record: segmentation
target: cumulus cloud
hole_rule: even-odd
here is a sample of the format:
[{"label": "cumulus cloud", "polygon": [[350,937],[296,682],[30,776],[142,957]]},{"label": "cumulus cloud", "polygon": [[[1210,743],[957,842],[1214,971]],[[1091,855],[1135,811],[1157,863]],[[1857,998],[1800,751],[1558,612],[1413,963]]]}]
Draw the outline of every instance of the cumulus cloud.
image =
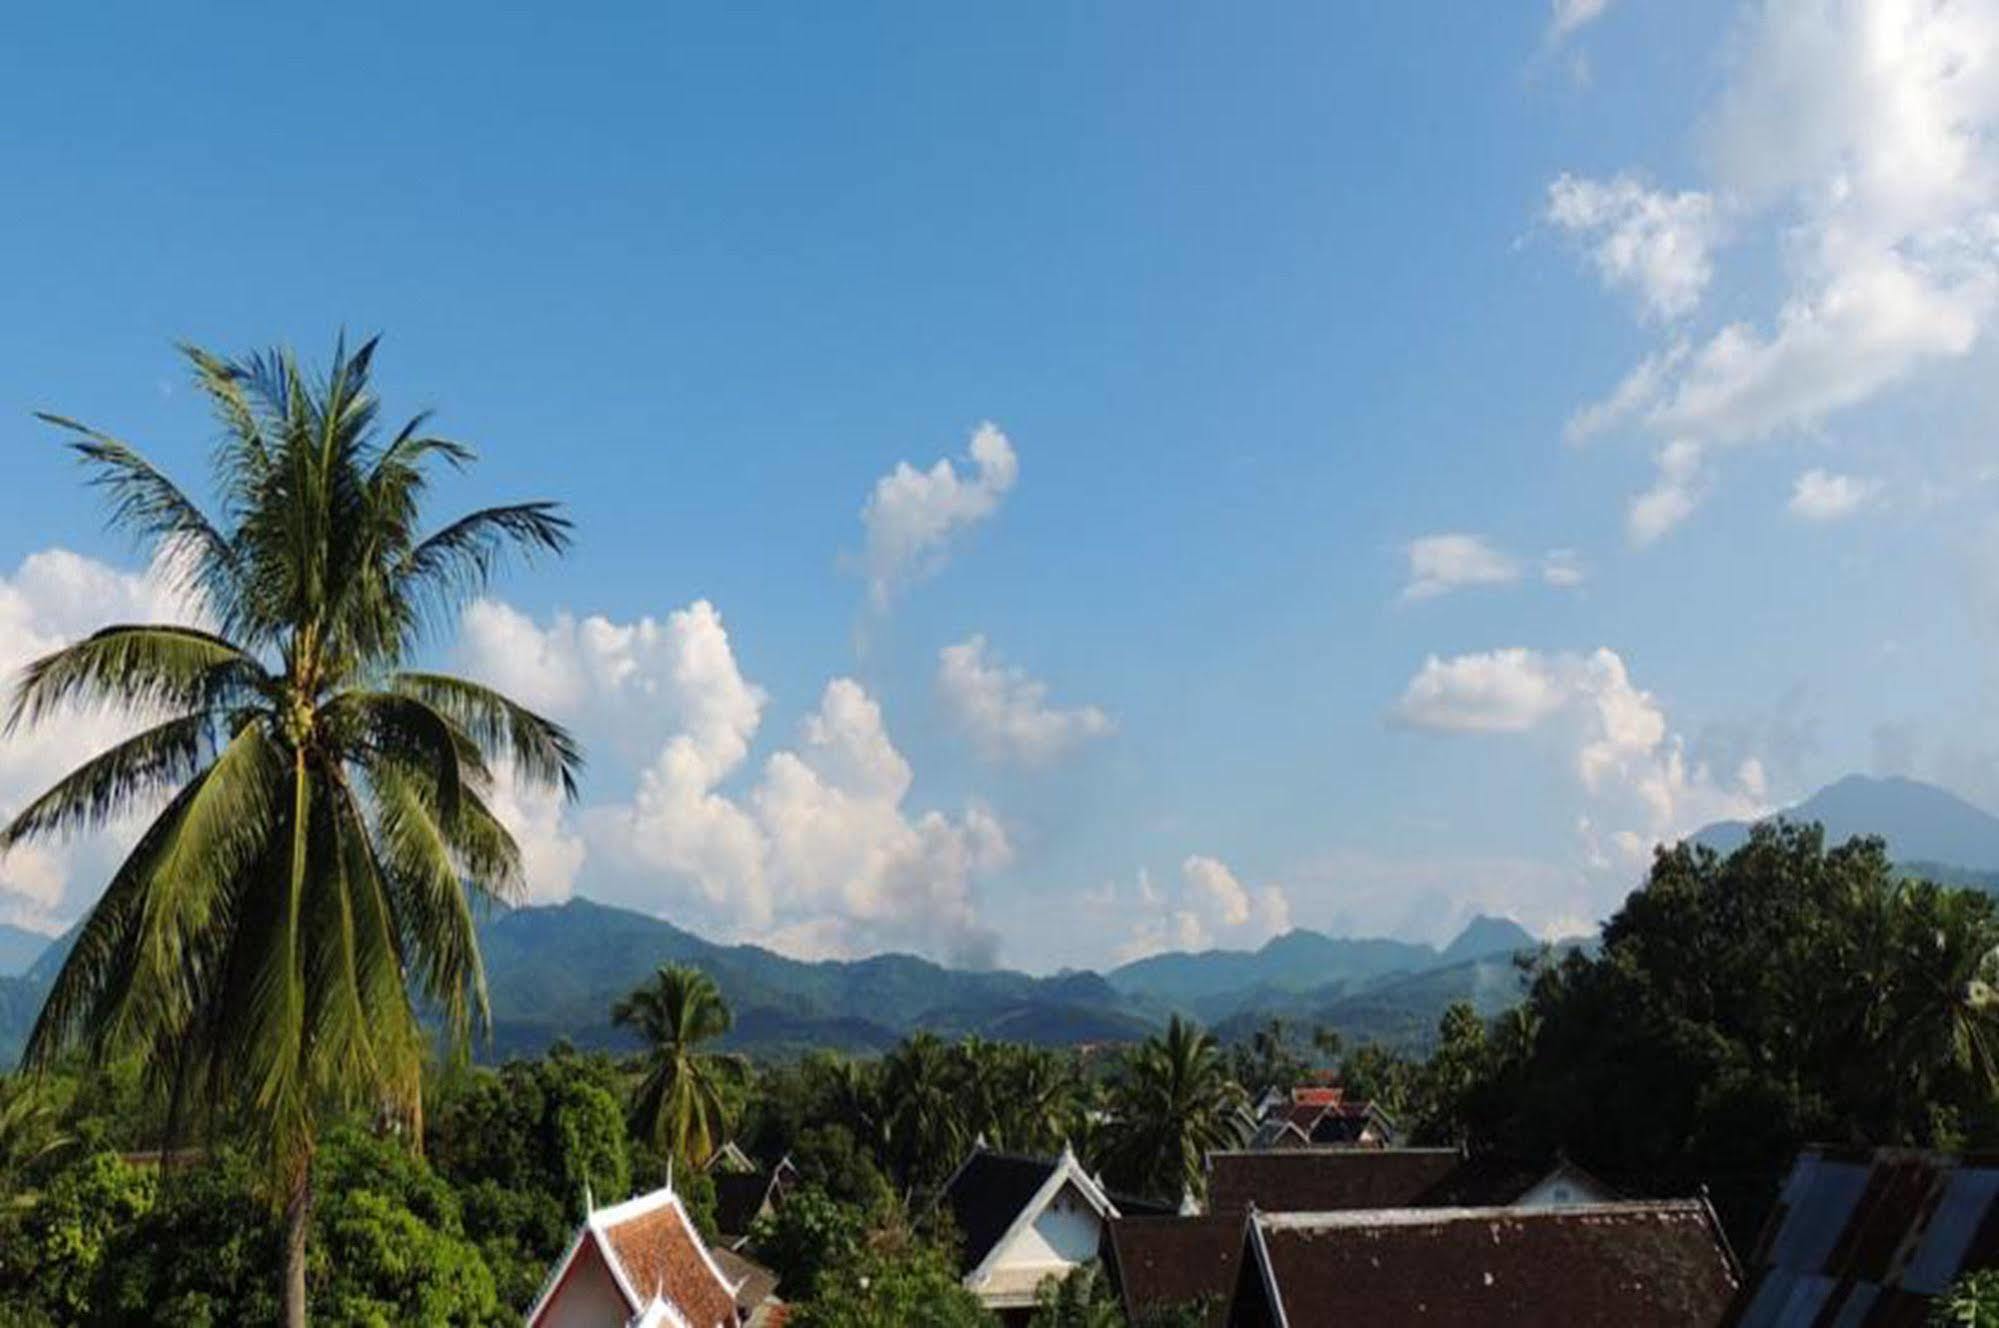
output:
[{"label": "cumulus cloud", "polygon": [[1132,918],[1131,931],[1115,952],[1120,963],[1169,950],[1200,951],[1222,945],[1249,949],[1291,929],[1290,903],[1284,888],[1272,884],[1254,888],[1245,885],[1223,861],[1206,855],[1189,855],[1181,864],[1177,889],[1169,891],[1156,888],[1148,871],[1139,871],[1134,899],[1126,904],[1114,888],[1096,897],[1101,909]]},{"label": "cumulus cloud", "polygon": [[955,815],[906,807],[914,772],[889,737],[879,704],[852,678],[831,679],[789,746],[770,753],[751,779],[750,755],[769,697],[743,674],[720,612],[702,600],[665,617],[624,623],[562,615],[540,625],[506,605],[484,600],[467,611],[459,648],[467,666],[576,726],[590,744],[633,753],[640,764],[629,796],[606,795],[573,816],[536,820],[534,807],[512,823],[530,858],[551,864],[535,888],[544,899],[564,897],[581,880],[598,897],[658,912],[703,929],[812,956],[856,954],[886,947],[913,948],[965,963],[991,963],[997,941],[978,916],[973,883],[1008,863],[1012,849],[998,820],[976,804]]},{"label": "cumulus cloud", "polygon": [[1851,515],[1872,499],[1878,487],[1876,482],[1814,468],[1797,476],[1787,508],[1791,514],[1805,520],[1817,522],[1831,522]]},{"label": "cumulus cloud", "polygon": [[1602,181],[1562,174],[1549,186],[1546,218],[1584,243],[1605,285],[1634,293],[1645,316],[1662,320],[1678,319],[1694,310],[1713,275],[1712,253],[1718,230],[1715,200],[1700,191],[1666,192],[1649,188],[1633,176],[1621,175]]},{"label": "cumulus cloud", "polygon": [[1572,438],[1630,423],[1668,442],[1650,511],[1661,533],[1692,509],[1690,489],[1663,471],[1678,444],[1713,450],[1813,428],[1830,416],[1878,397],[1924,368],[1964,357],[1986,332],[1999,301],[1999,0],[1878,0],[1830,4],[1819,0],[1769,0],[1748,22],[1725,91],[1704,118],[1715,194],[1740,230],[1758,224],[1783,257],[1781,295],[1766,319],[1733,321],[1685,348],[1677,344],[1639,364],[1607,400],[1579,411],[1569,424]]},{"label": "cumulus cloud", "polygon": [[1018,459],[1007,437],[991,422],[981,424],[970,439],[965,470],[942,458],[926,471],[902,462],[877,482],[861,513],[865,534],[864,566],[872,598],[877,607],[885,607],[899,588],[940,568],[948,556],[951,543],[965,531],[991,517],[1018,478]]},{"label": "cumulus cloud", "polygon": [[[181,591],[164,560],[141,572],[128,571],[60,548],[28,555],[10,576],[0,577],[0,688],[9,699],[23,666],[98,628],[116,623],[171,622],[200,625],[206,622],[199,603]],[[68,924],[91,903],[106,881],[121,849],[137,838],[142,818],[136,816],[95,836],[71,842],[28,845],[0,858],[0,920],[45,930]],[[87,708],[58,716],[32,732],[17,732],[0,740],[0,817],[8,817],[84,761],[138,731],[145,717]]]},{"label": "cumulus cloud", "polygon": [[1621,656],[1607,648],[1584,654],[1511,648],[1447,658],[1429,657],[1407,685],[1392,714],[1403,725],[1442,732],[1486,734],[1548,733],[1564,756],[1590,810],[1577,823],[1589,866],[1626,879],[1659,841],[1673,839],[1716,819],[1755,816],[1767,807],[1767,780],[1759,759],[1747,756],[1732,770],[1717,770],[1689,755],[1687,742],[1671,728],[1657,699],[1635,685]]},{"label": "cumulus cloud", "polygon": [[1047,764],[1090,740],[1108,735],[1115,728],[1109,716],[1096,706],[1058,707],[1048,704],[1046,685],[1017,667],[1003,665],[991,657],[985,636],[977,635],[940,651],[938,688],[953,719],[987,759],[1032,765]]}]

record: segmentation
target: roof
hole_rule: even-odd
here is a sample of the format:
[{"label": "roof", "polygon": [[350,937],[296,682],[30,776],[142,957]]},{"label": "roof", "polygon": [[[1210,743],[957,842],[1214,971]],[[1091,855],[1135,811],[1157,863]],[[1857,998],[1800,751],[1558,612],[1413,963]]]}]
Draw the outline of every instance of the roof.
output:
[{"label": "roof", "polygon": [[714,1174],[754,1172],[759,1170],[757,1164],[731,1139],[714,1150],[702,1165],[702,1170]]},{"label": "roof", "polygon": [[772,1298],[780,1278],[776,1272],[722,1245],[709,1246],[709,1254],[725,1278],[736,1286],[735,1298],[738,1308],[746,1315]]},{"label": "roof", "polygon": [[1281,1149],[1277,1150],[1216,1151],[1209,1155],[1208,1199],[1211,1212],[1238,1214],[1252,1205],[1265,1212],[1314,1212],[1420,1206],[1426,1194],[1453,1174],[1465,1161],[1456,1149],[1361,1149],[1327,1150]]},{"label": "roof", "polygon": [[1210,1296],[1214,1298],[1209,1324],[1216,1328],[1223,1322],[1243,1242],[1243,1218],[1237,1214],[1196,1217],[1143,1216],[1114,1219],[1109,1225],[1108,1253],[1127,1317],[1136,1321],[1145,1310],[1188,1304]]},{"label": "roof", "polygon": [[1752,1257],[1746,1282],[1724,1322],[1744,1328],[1784,1328],[1834,1319],[1853,1327],[1924,1322],[1931,1299],[1943,1292],[1963,1269],[1999,1264],[1999,1156],[1951,1156],[1902,1148],[1876,1151],[1813,1148],[1798,1156]]},{"label": "roof", "polygon": [[640,1323],[692,1328],[732,1328],[736,1321],[735,1284],[723,1276],[670,1185],[607,1208],[593,1210],[550,1276],[526,1321],[532,1328],[558,1296],[567,1275],[585,1249],[594,1249],[602,1258],[634,1318]]},{"label": "roof", "polygon": [[976,1148],[947,1182],[937,1202],[950,1212],[962,1241],[959,1263],[961,1276],[979,1266],[1053,1174],[1056,1163],[1051,1160]]},{"label": "roof", "polygon": [[1715,1322],[1738,1283],[1710,1207],[1695,1200],[1528,1210],[1484,1208],[1414,1209],[1315,1214],[1253,1214],[1248,1222],[1236,1296],[1275,1301],[1277,1324],[1297,1326],[1352,1322],[1395,1328],[1403,1323],[1435,1328],[1504,1328],[1508,1325],[1618,1325],[1622,1328],[1673,1328]]},{"label": "roof", "polygon": [[752,1224],[761,1212],[773,1186],[774,1174],[760,1171],[745,1172],[719,1171],[711,1174],[715,1195],[714,1219],[717,1231],[734,1238],[747,1235]]}]

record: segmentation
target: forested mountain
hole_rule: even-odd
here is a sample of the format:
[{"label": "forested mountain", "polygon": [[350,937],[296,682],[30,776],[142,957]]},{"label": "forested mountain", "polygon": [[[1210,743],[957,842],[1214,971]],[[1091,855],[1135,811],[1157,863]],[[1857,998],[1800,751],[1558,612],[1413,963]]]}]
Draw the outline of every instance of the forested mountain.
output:
[{"label": "forested mountain", "polygon": [[51,938],[45,934],[0,922],[0,976],[10,977],[22,975],[49,946]]}]

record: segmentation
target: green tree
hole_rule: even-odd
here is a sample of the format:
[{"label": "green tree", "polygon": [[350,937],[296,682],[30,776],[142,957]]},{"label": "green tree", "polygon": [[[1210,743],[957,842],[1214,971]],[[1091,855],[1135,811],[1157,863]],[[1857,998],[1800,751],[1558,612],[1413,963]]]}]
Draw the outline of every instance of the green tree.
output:
[{"label": "green tree", "polygon": [[106,822],[166,798],[88,915],[29,1036],[25,1062],[45,1067],[76,1043],[101,1060],[134,1051],[177,1099],[242,1107],[254,1121],[287,1222],[283,1293],[287,1323],[304,1325],[312,1161],[320,1120],[346,1109],[416,1121],[421,1111],[421,1035],[410,987],[435,1006],[460,1041],[487,1010],[471,902],[520,887],[520,852],[485,800],[496,759],[527,780],[572,788],[580,754],[566,732],[482,685],[401,667],[426,632],[484,584],[504,550],[560,551],[569,526],[551,503],[486,507],[424,533],[421,505],[434,464],[464,465],[471,450],[427,432],[423,416],[386,435],[369,385],[373,340],[311,379],[285,351],[229,362],[190,347],[186,357],[221,426],[219,523],[127,443],[52,415],[111,502],[114,521],[152,543],[216,627],[158,623],[112,625],[29,665],[11,703],[9,730],[40,725],[78,705],[123,709],[146,727],[73,771],[0,830],[0,850]]},{"label": "green tree", "polygon": [[951,1054],[934,1034],[921,1032],[906,1039],[887,1055],[882,1068],[881,1097],[885,1104],[885,1135],[894,1173],[907,1191],[941,1182],[961,1160],[975,1132],[966,1129],[965,1105],[960,1097],[961,1078],[954,1070]]},{"label": "green tree", "polygon": [[788,1322],[803,1328],[991,1328],[996,1321],[961,1283],[947,1251],[900,1233],[875,1242],[857,1258],[835,1267],[820,1282],[815,1297],[800,1305]]},{"label": "green tree", "polygon": [[1066,1277],[1046,1277],[1036,1289],[1035,1309],[1028,1322],[1030,1328],[1125,1328],[1126,1322],[1120,1300],[1098,1262],[1079,1264]]},{"label": "green tree", "polygon": [[1999,1269],[1985,1269],[1965,1274],[1932,1304],[1929,1321],[1933,1328],[1999,1328]]},{"label": "green tree", "polygon": [[1113,1180],[1140,1193],[1173,1202],[1186,1192],[1202,1193],[1205,1159],[1208,1151],[1241,1143],[1241,1109],[1247,1104],[1243,1089],[1229,1077],[1214,1036],[1174,1015],[1163,1035],[1152,1038],[1134,1052],[1112,1090],[1107,1169]]},{"label": "green tree", "polygon": [[839,1202],[814,1186],[805,1183],[792,1191],[781,1206],[757,1219],[752,1228],[749,1243],[757,1258],[779,1275],[783,1296],[792,1301],[810,1300],[818,1294],[823,1277],[857,1262],[865,1248],[868,1232],[867,1213],[855,1205]]},{"label": "green tree", "polygon": [[95,1282],[109,1261],[119,1234],[133,1226],[153,1208],[157,1179],[151,1169],[131,1166],[111,1152],[83,1156],[55,1173],[34,1204],[0,1218],[0,1301],[31,1307],[58,1323],[87,1323],[92,1321]]},{"label": "green tree", "polygon": [[614,1024],[634,1029],[646,1043],[645,1067],[633,1107],[634,1128],[654,1147],[689,1168],[701,1165],[725,1138],[727,1129],[725,1086],[743,1074],[739,1058],[701,1051],[702,1046],[728,1032],[732,1016],[712,978],[689,966],[662,966],[649,982],[618,1002],[612,1010]]}]

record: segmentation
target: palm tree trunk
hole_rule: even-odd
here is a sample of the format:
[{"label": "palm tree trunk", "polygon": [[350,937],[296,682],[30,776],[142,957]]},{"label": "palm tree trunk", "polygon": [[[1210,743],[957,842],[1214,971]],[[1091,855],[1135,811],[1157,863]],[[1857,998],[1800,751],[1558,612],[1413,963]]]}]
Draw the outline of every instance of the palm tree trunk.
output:
[{"label": "palm tree trunk", "polygon": [[285,1328],[307,1328],[306,1248],[312,1205],[311,1165],[309,1159],[299,1169],[286,1206],[285,1283],[283,1296]]}]

